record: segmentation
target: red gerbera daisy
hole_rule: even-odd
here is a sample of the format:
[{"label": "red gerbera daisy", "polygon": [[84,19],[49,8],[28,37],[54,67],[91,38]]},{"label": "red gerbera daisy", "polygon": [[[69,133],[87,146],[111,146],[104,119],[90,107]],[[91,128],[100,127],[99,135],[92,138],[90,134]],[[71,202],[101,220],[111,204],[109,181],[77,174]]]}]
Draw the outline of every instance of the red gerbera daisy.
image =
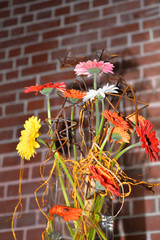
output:
[{"label": "red gerbera daisy", "polygon": [[159,147],[158,149],[159,142],[157,138],[155,136],[155,131],[152,131],[153,125],[149,120],[147,120],[142,123],[143,122],[139,122],[139,125],[141,126],[136,126],[136,131],[139,137],[140,137],[140,141],[142,142],[142,147],[145,148],[146,153],[148,158],[150,158],[151,161],[155,161],[159,160],[158,151],[159,153]]},{"label": "red gerbera daisy", "polygon": [[54,215],[52,214],[56,214],[62,217],[63,219],[64,220],[68,222],[74,220],[72,221],[78,220],[81,215],[82,211],[83,210],[79,208],[75,208],[64,206],[59,205],[55,205],[49,210],[50,218]]},{"label": "red gerbera daisy", "polygon": [[120,127],[127,131],[129,128],[129,123],[128,125],[127,121],[124,120],[122,116],[119,116],[117,112],[111,112],[109,109],[109,111],[107,110],[106,109],[102,115],[104,115],[104,117],[116,127]]},{"label": "red gerbera daisy", "polygon": [[99,182],[100,182],[101,185],[105,187],[104,188],[111,192],[114,198],[114,194],[118,196],[120,196],[119,188],[118,184],[114,181],[112,176],[110,175],[108,171],[103,169],[102,167],[98,168],[97,168],[94,166],[89,166],[89,171],[94,175],[89,177],[95,179]]},{"label": "red gerbera daisy", "polygon": [[36,92],[35,94],[37,95],[38,92],[41,91],[46,88],[55,88],[61,91],[64,91],[66,88],[66,83],[64,82],[59,82],[54,84],[54,83],[49,82],[49,83],[42,85],[35,84],[37,85],[35,86],[25,87],[24,92],[25,93]]},{"label": "red gerbera daisy", "polygon": [[66,98],[67,97],[75,99],[83,99],[86,94],[87,93],[78,90],[72,89],[68,90],[70,89],[68,89],[64,91],[63,94]]}]

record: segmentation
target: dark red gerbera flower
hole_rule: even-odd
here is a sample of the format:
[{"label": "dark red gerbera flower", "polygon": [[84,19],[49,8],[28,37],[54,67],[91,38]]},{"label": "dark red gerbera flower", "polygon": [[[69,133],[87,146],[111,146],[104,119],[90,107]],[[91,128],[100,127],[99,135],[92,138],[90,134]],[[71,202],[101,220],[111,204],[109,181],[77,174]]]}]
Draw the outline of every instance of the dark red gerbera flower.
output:
[{"label": "dark red gerbera flower", "polygon": [[54,215],[52,214],[56,214],[63,218],[63,220],[67,221],[68,222],[74,220],[72,221],[78,220],[81,215],[82,211],[83,210],[79,208],[75,208],[64,206],[59,205],[55,205],[49,210],[50,218]]},{"label": "dark red gerbera flower", "polygon": [[103,169],[102,167],[98,168],[97,168],[94,166],[90,166],[89,169],[89,171],[94,175],[89,177],[95,179],[99,182],[100,182],[101,185],[105,187],[104,188],[111,192],[114,198],[114,194],[118,196],[120,196],[119,188],[118,184],[114,181],[112,176],[111,175],[108,171]]},{"label": "dark red gerbera flower", "polygon": [[141,126],[136,126],[136,131],[139,137],[140,137],[140,141],[142,142],[142,147],[145,148],[146,153],[148,158],[150,158],[151,161],[155,161],[159,160],[159,156],[158,153],[160,150],[158,147],[159,143],[158,139],[155,136],[155,131],[152,131],[153,125],[149,120],[145,120],[143,123],[139,122],[139,125]]}]

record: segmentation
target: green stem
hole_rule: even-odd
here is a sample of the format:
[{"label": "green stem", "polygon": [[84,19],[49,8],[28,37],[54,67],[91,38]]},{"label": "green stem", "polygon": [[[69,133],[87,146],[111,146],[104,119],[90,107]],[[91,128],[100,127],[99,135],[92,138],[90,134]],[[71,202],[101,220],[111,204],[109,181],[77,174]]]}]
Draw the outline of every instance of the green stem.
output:
[{"label": "green stem", "polygon": [[[70,174],[63,161],[60,157],[59,159],[58,159],[66,174],[74,190],[74,182]],[[84,206],[84,205],[79,194],[77,190],[76,191],[76,195],[80,205],[83,210]]]},{"label": "green stem", "polygon": [[104,140],[101,145],[100,150],[100,154],[102,152],[109,137],[112,129],[113,128],[111,125]]},{"label": "green stem", "polygon": [[107,155],[108,157],[113,149],[115,142],[114,140],[113,143],[112,143]]},{"label": "green stem", "polygon": [[[102,130],[104,118],[103,114],[101,117],[100,127],[99,125],[98,135],[100,135]],[[104,113],[104,99],[101,100],[102,104],[102,113]]]},{"label": "green stem", "polygon": [[127,151],[135,147],[140,146],[141,146],[141,142],[138,142],[138,143],[131,145],[127,147],[120,152],[119,153],[119,154],[115,156],[117,157],[114,157],[116,160],[120,157]]},{"label": "green stem", "polygon": [[[76,146],[77,145],[73,144],[74,158],[77,162],[77,153]],[[74,106],[72,106],[71,113],[71,125],[73,122],[74,110]],[[75,129],[71,128],[73,139],[75,135],[74,130]]]},{"label": "green stem", "polygon": [[[95,100],[96,114],[96,135],[98,135],[99,123],[99,107],[98,100]],[[92,75],[94,76],[94,90],[97,90],[97,81],[96,77],[97,79],[97,74]]]}]

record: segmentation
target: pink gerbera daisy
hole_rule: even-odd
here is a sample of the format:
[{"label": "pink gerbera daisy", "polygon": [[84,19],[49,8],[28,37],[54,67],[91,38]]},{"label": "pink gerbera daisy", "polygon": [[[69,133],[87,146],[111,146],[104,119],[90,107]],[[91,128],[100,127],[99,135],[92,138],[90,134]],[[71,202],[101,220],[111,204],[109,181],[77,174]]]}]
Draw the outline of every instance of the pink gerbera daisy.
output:
[{"label": "pink gerbera daisy", "polygon": [[76,66],[74,70],[75,71],[77,75],[87,75],[88,77],[94,75],[92,74],[97,74],[101,75],[103,73],[112,73],[113,75],[113,69],[114,65],[109,62],[99,61],[98,63],[96,59],[92,60],[94,61],[89,60],[86,62],[81,62],[78,64]]}]

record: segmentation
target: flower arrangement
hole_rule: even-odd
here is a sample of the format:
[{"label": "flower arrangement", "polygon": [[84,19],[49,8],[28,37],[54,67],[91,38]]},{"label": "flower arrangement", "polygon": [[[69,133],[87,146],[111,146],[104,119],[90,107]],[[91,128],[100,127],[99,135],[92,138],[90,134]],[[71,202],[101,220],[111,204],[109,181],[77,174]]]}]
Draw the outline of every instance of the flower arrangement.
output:
[{"label": "flower arrangement", "polygon": [[[144,188],[151,191],[154,186],[159,185],[136,180],[129,177],[122,169],[119,162],[120,157],[129,150],[135,147],[144,148],[147,156],[151,161],[159,161],[159,142],[153,130],[153,124],[138,113],[149,104],[137,101],[132,85],[128,85],[123,80],[110,78],[108,74],[114,74],[114,66],[110,61],[112,57],[104,60],[98,59],[84,61],[80,61],[75,58],[72,64],[67,64],[67,56],[62,64],[62,68],[67,67],[73,67],[76,75],[81,79],[74,82],[72,88],[68,89],[64,82],[41,85],[26,87],[24,93],[36,92],[36,96],[39,92],[46,96],[48,117],[45,121],[48,127],[47,138],[43,138],[40,132],[41,128],[41,120],[34,116],[30,117],[25,123],[17,147],[17,151],[21,158],[29,161],[36,153],[36,149],[43,145],[49,149],[45,160],[40,167],[49,161],[53,163],[47,180],[43,175],[42,169],[40,169],[43,182],[35,192],[35,198],[40,209],[47,219],[46,231],[42,234],[42,239],[51,239],[54,227],[56,215],[67,224],[71,239],[83,239],[94,240],[96,235],[101,239],[106,240],[107,238],[100,226],[102,218],[101,210],[107,196],[111,199],[119,198],[121,204],[121,208],[113,217],[117,216],[123,206],[124,200],[130,193],[133,185],[139,185]],[[46,187],[43,197],[48,191],[50,179],[55,171],[59,180],[62,194],[65,205],[57,203],[50,208],[47,213],[43,212],[37,198],[37,191],[42,187]],[[57,116],[51,116],[50,101],[50,97],[54,87],[59,97],[63,99],[62,107]],[[121,112],[119,106],[123,99],[133,103],[133,107],[132,112],[126,115]],[[98,88],[100,75],[104,76],[107,83],[102,88]],[[92,82],[92,87],[88,90],[85,77],[90,78]],[[66,178],[69,184],[68,190],[65,188],[65,184]],[[138,104],[144,105],[138,110]],[[125,184],[128,186],[128,190],[124,189]],[[14,218],[13,216],[12,227],[14,223]],[[16,240],[16,237],[13,229],[14,236]],[[21,173],[20,184],[22,179]],[[17,208],[16,205],[14,216]],[[76,119],[78,115],[80,119]],[[17,204],[21,204],[21,200]]]}]

